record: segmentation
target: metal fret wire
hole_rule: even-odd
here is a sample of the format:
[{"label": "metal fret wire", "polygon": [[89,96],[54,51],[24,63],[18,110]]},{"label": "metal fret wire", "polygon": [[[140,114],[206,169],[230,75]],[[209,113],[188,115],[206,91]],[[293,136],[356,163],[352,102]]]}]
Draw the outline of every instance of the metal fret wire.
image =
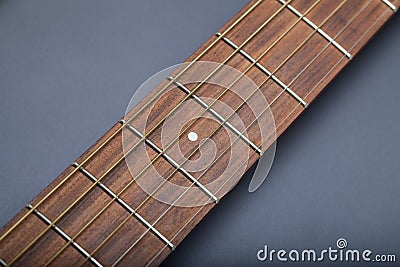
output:
[{"label": "metal fret wire", "polygon": [[[112,204],[115,198],[114,198],[92,219],[79,231],[71,239],[75,239],[97,218]],[[269,51],[273,48],[275,44],[279,42],[291,29],[293,29],[302,18],[300,18],[288,29],[264,52],[257,58],[256,62],[260,59]],[[217,101],[221,97],[249,70],[253,67],[256,63],[252,63],[230,86],[217,97]],[[135,212],[156,192],[163,186],[165,182],[164,182],[158,186],[139,206],[135,208]],[[49,260],[46,266],[50,264],[68,245],[70,243],[67,243]],[[127,184],[116,196],[117,197],[124,193],[126,189],[128,189],[138,177],[134,179]],[[321,0],[317,0],[304,14],[303,16],[307,15]],[[127,217],[115,231],[117,230],[130,218],[131,214],[130,213]],[[164,180],[167,180],[180,168],[175,168],[174,171]],[[186,131],[189,127],[195,123],[196,119],[186,127],[182,133]],[[242,104],[225,120],[227,121],[243,104]],[[269,76],[258,88],[262,86],[269,80],[271,76]],[[244,102],[250,99],[257,91],[254,91]],[[196,149],[187,157],[189,158],[199,149]],[[283,90],[273,101],[271,104],[284,92]],[[220,128],[219,126],[210,136],[210,137]],[[172,141],[172,143],[176,141],[181,135],[180,135]],[[210,104],[210,108],[214,104],[216,100]],[[208,110],[206,108],[200,116]],[[182,167],[186,160],[178,167]],[[282,65],[285,64],[286,60]],[[108,235],[111,237],[112,234]],[[221,126],[224,124],[222,122]],[[164,150],[165,152],[168,148]]]},{"label": "metal fret wire", "polygon": [[[267,81],[270,79],[273,74],[277,71],[295,54],[311,39],[314,34],[318,32],[317,28],[312,34],[308,36],[304,42],[294,51],[287,58],[263,83],[259,87],[259,88]],[[112,266],[116,266],[131,250],[148,232],[147,228],[146,231],[122,254]],[[172,205],[171,205],[164,211],[162,215],[158,217],[156,221],[152,224],[153,226],[159,222],[163,217],[173,206],[186,192],[190,188],[188,188],[174,201]],[[343,0],[341,4],[324,20],[318,28],[322,27],[348,0]],[[264,112],[268,110],[268,108],[286,91],[282,90],[275,98],[264,110],[246,129],[247,130]],[[212,166],[232,145],[223,151],[221,155],[216,158],[211,165]],[[234,114],[244,104],[243,102],[228,118]],[[192,152],[183,163],[183,164],[195,153],[197,149],[193,153]],[[199,179],[209,170],[207,169],[200,175]],[[208,137],[210,138],[221,126],[220,126]],[[165,179],[168,180],[173,174],[173,173]],[[315,6],[312,6],[307,12],[311,10]],[[264,142],[268,140],[268,139],[273,133],[270,134],[270,135]],[[219,188],[222,189],[226,182]],[[234,143],[240,139],[237,137]],[[328,46],[332,43],[330,42],[326,45]],[[297,108],[301,103],[300,103],[295,107]],[[125,222],[122,222],[118,228]],[[147,199],[139,206],[140,207]],[[243,163],[245,164],[248,162],[246,161]],[[194,185],[192,183],[190,187]],[[290,83],[292,84],[295,80]],[[108,236],[111,237],[111,234]],[[83,263],[87,261],[85,260]]]},{"label": "metal fret wire", "polygon": [[[114,233],[130,218],[131,214],[126,217],[124,221],[109,235],[99,246],[100,247],[110,238],[111,238]],[[137,210],[159,189],[160,189],[165,182],[164,182],[155,189],[135,210]],[[301,47],[301,46],[289,56],[274,72],[274,73],[290,59]],[[133,180],[127,184],[117,195],[117,196],[123,193],[135,180]],[[188,160],[186,159],[183,163],[179,165],[179,167],[174,170],[166,179],[167,180]],[[286,91],[282,90],[278,95],[272,102],[272,104]],[[307,10],[306,14],[322,0],[317,0],[314,5]],[[239,109],[243,106],[243,102],[225,121],[226,121]],[[278,41],[298,23],[296,22],[292,27],[285,32]],[[211,133],[210,137],[224,124],[222,122],[221,126],[216,129]],[[79,235],[89,225],[87,225],[76,234]],[[245,102],[254,95],[257,91],[254,91],[245,101]],[[266,83],[271,77],[270,75],[259,87]],[[198,149],[198,148],[192,152],[187,158],[190,158]],[[245,71],[246,73],[255,63],[251,64]],[[228,89],[239,80],[237,78],[228,88]],[[264,52],[256,61],[256,62],[266,54]],[[226,92],[225,90],[218,98],[222,96]],[[297,20],[301,22],[301,18]],[[96,248],[95,250],[92,254],[96,252]],[[267,52],[270,50],[268,48]],[[100,213],[104,212],[102,210]],[[204,114],[205,110],[203,113]],[[150,166],[152,165],[147,165]]]},{"label": "metal fret wire", "polygon": [[[84,161],[80,163],[78,167],[73,170],[54,188],[41,199],[38,203],[33,206],[33,209],[35,209],[39,206],[62,185],[81,167],[97,153],[101,149],[114,137],[123,129],[125,125],[123,125],[119,128],[111,135],[97,148],[91,153],[88,156]],[[221,36],[216,39],[203,51],[178,74],[176,78],[178,78],[206,53],[221,39],[241,21],[257,7],[263,0],[259,0],[247,10],[223,32]],[[172,81],[171,81],[151,99],[130,118],[127,122],[128,123],[132,120],[139,114],[151,103],[158,97],[166,90],[168,86],[172,84]],[[25,214],[12,226],[0,237],[0,242],[6,237],[23,221],[32,213],[32,209]]]},{"label": "metal fret wire", "polygon": [[[149,135],[170,115],[187,99],[209,78],[217,71],[231,58],[235,55],[238,50],[239,50],[249,41],[264,27],[286,7],[292,0],[291,0],[281,7],[258,29],[237,49],[223,62],[211,74],[189,94],[173,109],[158,123],[149,131],[145,134],[143,138],[126,153],[128,154],[142,142]],[[14,262],[22,255],[42,236],[60,219],[94,187],[102,180],[107,173],[105,173],[77,199],[65,210],[55,219],[53,220],[53,224],[48,226],[18,254],[10,263],[11,264]],[[122,158],[112,165],[112,166],[109,170],[113,169],[126,157],[122,157]],[[123,126],[124,126],[132,119],[131,117]],[[83,164],[82,162],[76,169],[80,168]],[[218,40],[222,39],[220,35],[217,39]],[[39,203],[34,206],[34,210],[36,207]],[[156,159],[155,160],[161,155],[159,154]],[[174,81],[172,79],[171,83]]]},{"label": "metal fret wire", "polygon": [[388,0],[382,0],[384,3],[394,11],[397,11],[397,9],[395,5]]},{"label": "metal fret wire", "polygon": [[[338,61],[330,70],[312,89],[306,96],[306,97],[310,95],[324,80],[346,57],[344,54]],[[386,10],[369,28],[359,39],[349,50],[350,52],[369,32],[369,31],[390,11]],[[205,206],[204,204],[185,224],[171,239],[171,241],[175,239],[185,228],[197,215]],[[333,38],[335,39],[349,26],[354,19],[358,17],[373,0],[369,0],[368,4],[365,5],[360,12],[358,12],[348,24]],[[167,247],[168,246],[164,246],[151,260],[146,266],[148,266],[152,264],[161,254]],[[278,126],[278,128],[295,112],[297,108],[301,106],[301,105],[302,104],[298,103],[291,113],[288,114],[285,118]],[[329,44],[325,46],[323,50],[326,50],[329,46],[331,44]],[[314,60],[316,59],[315,57]]]}]

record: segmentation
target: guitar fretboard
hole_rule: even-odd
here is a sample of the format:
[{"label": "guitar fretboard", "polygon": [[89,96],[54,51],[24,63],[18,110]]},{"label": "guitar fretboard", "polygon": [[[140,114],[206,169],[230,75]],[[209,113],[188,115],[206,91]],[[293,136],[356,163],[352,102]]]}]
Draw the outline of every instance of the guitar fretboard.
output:
[{"label": "guitar fretboard", "polygon": [[[0,232],[0,264],[4,266],[15,265],[69,265],[73,266],[90,265],[101,266],[132,265],[157,265],[166,257],[236,183],[267,149],[307,107],[396,11],[400,1],[378,0],[353,1],[349,0],[262,0],[250,2],[191,56],[187,59],[186,64],[174,71],[120,121],[115,124],[104,136],[60,175],[9,222]],[[254,86],[246,87],[237,78],[228,88],[208,82],[211,78],[223,83],[228,78],[219,71],[220,66],[228,66],[238,71],[251,80]],[[167,143],[163,138],[163,127],[170,121],[177,123],[186,116],[194,118],[182,125]],[[207,151],[215,151],[212,161],[200,161]],[[202,79],[191,83],[187,81],[199,74]],[[206,67],[199,67],[198,62],[214,62]],[[189,100],[190,110],[182,109]],[[265,124],[256,123],[261,118],[265,118]],[[233,88],[237,89],[243,97],[238,97]],[[179,148],[182,158],[175,152]],[[268,116],[275,120],[272,124]]]}]

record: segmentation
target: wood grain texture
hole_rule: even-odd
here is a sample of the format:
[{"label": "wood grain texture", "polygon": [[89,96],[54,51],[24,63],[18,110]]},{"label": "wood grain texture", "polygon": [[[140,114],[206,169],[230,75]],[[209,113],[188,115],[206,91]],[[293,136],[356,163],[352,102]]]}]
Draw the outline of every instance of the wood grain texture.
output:
[{"label": "wood grain texture", "polygon": [[[122,266],[133,265],[158,265],[172,251],[169,247],[120,204],[79,170],[72,166],[62,173],[30,203],[45,215],[103,265],[111,265],[130,248],[129,253],[118,263]],[[191,186],[191,182],[149,146],[134,147],[141,139],[125,129],[121,123],[116,123],[108,132],[76,161],[116,194],[176,246],[201,220],[216,204],[212,203],[194,207],[172,206],[149,196],[135,181],[148,164],[144,157],[148,157],[156,171],[172,183],[183,186]],[[308,103],[312,102],[349,61],[344,54],[292,12],[286,7],[242,48],[254,58],[260,57],[259,63],[272,72]],[[7,263],[15,260],[14,265],[19,266],[51,264],[57,266],[93,265],[90,261],[55,231],[33,213],[29,214],[28,209],[22,209],[0,232],[0,258]],[[321,28],[353,55],[357,54],[364,45],[394,13],[381,0],[365,1],[347,1]],[[281,135],[304,110],[303,106],[280,86],[240,54],[236,52],[225,64],[243,72],[255,82],[264,96],[271,104],[271,111],[275,120],[277,136]],[[166,80],[156,88],[126,116],[126,120],[135,116],[129,123],[135,127],[143,128],[149,139],[162,149],[160,122],[188,96],[173,85],[171,90],[156,97],[169,84]],[[245,169],[250,168],[259,157],[250,147],[241,148],[241,152],[230,156],[231,144],[227,142],[228,130],[209,118],[202,118],[180,134],[184,137],[191,131],[198,132],[200,139],[210,137],[216,145],[219,158],[209,169],[191,174],[203,184],[210,183],[220,176],[229,161],[233,159],[233,164],[238,166],[245,161]],[[265,0],[225,36],[239,46],[283,5],[275,0]],[[259,146],[269,138],[261,135],[257,125],[251,123],[256,117],[236,94],[228,92],[219,99],[234,110],[238,109],[238,115],[248,129],[248,138]],[[221,63],[235,51],[231,46],[214,35],[186,60],[190,62],[202,54],[199,60]],[[339,4],[336,0],[324,0],[308,12],[307,17],[319,26]],[[192,160],[201,157],[198,151],[199,142],[190,142],[185,138],[180,137],[178,143],[184,154]],[[223,93],[224,88],[206,84],[195,91],[196,95],[214,99]],[[133,150],[127,158],[136,164],[130,170],[124,161],[123,134]],[[289,3],[302,13],[306,12],[315,1],[294,0]],[[252,1],[219,30],[221,34],[257,1]],[[180,195],[154,183],[154,189],[158,188],[156,194],[174,199]],[[241,177],[239,175],[225,182],[226,191],[230,190]],[[150,102],[148,119],[138,111]],[[187,196],[204,202],[205,196],[200,190],[198,194]],[[291,25],[296,25],[277,44],[273,45]],[[140,177],[152,177],[155,173],[150,169],[143,172]],[[16,259],[17,255],[28,245],[29,249]],[[194,91],[197,84],[192,84],[187,87]],[[215,46],[203,53],[215,41]],[[303,45],[299,47],[306,38],[311,38]],[[32,243],[38,235],[42,236],[36,242]],[[13,230],[3,238],[8,229]],[[218,111],[228,117],[224,110]],[[287,57],[298,48],[292,57]],[[25,217],[20,224],[15,224]]]}]

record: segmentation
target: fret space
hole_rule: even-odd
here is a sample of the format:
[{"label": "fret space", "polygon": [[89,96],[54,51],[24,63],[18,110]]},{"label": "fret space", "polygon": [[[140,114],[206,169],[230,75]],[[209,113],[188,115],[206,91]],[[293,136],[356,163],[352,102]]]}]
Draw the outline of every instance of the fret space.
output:
[{"label": "fret space", "polygon": [[[45,229],[47,225],[35,215],[31,214],[11,233],[1,242],[0,251],[0,256],[4,262],[8,264],[17,256],[20,249],[26,247],[30,243],[31,243],[36,236]],[[28,210],[24,208],[23,213],[25,214]]]},{"label": "fret space", "polygon": [[[172,249],[174,248],[173,244],[163,236],[163,234],[153,227],[147,220],[122,198],[123,189],[117,193],[113,191],[100,181],[88,171],[81,166],[80,171],[86,175],[92,182],[97,183],[98,188],[104,192],[110,199],[107,199],[107,201],[101,205],[102,209],[95,212],[93,216],[87,216],[90,218],[95,218],[105,212],[110,205],[112,202],[112,204],[116,203],[131,216],[136,219],[140,222],[154,234],[158,237],[164,242],[168,244]],[[150,183],[154,183],[155,180],[143,181],[144,177],[154,177],[154,169],[153,172],[150,168],[149,173],[143,173],[143,177],[140,173],[132,178],[132,182],[141,182],[142,187],[144,183],[148,184]],[[80,222],[84,225],[80,227],[74,227],[72,228],[82,229],[88,225],[87,221],[86,223]],[[158,165],[160,159],[152,164],[149,163],[152,167]],[[89,212],[85,212],[86,214]],[[132,165],[129,166],[133,167]]]},{"label": "fret space", "polygon": [[[154,236],[150,235],[144,235],[143,237],[137,240],[136,239],[137,243],[130,244],[130,246],[125,250],[121,254],[114,263],[118,263],[118,265],[123,266],[129,266],[133,262],[139,266],[143,266],[147,264],[156,255],[156,251],[161,250],[165,245],[158,240],[155,240]],[[148,253],[149,246],[154,249],[152,253]],[[171,250],[166,244],[168,250]]]},{"label": "fret space", "polygon": [[[317,82],[326,74],[329,69],[336,61],[333,63],[324,63],[328,66],[324,66],[321,60],[326,56],[336,59],[343,57],[342,53],[334,47],[320,35],[314,34],[307,43],[305,43],[291,59],[287,61],[277,73],[278,76],[286,83],[291,85],[302,99],[306,99],[308,94],[310,93]],[[299,82],[304,81],[300,87]],[[309,80],[304,80],[306,75]],[[320,70],[328,70],[325,72]],[[311,76],[315,73],[315,77]]]},{"label": "fret space", "polygon": [[[17,260],[14,264],[16,266],[43,266],[49,261],[53,254],[57,252],[62,246],[66,244],[67,241],[58,233],[53,229],[51,229],[42,237],[40,239],[34,246]],[[83,259],[83,255],[76,250],[77,249],[73,249],[68,251],[68,257],[75,259]]]},{"label": "fret space", "polygon": [[[86,191],[91,186],[91,182],[82,174],[76,171],[71,177],[69,183],[66,183],[59,187],[58,191],[53,194],[40,205],[40,211],[47,215],[50,220],[54,220],[61,215],[61,213],[74,203],[74,201]],[[38,202],[35,200],[31,203],[33,206]],[[70,171],[74,170],[71,166]]]},{"label": "fret space", "polygon": [[[57,222],[60,228],[62,228],[65,233],[72,237],[78,234],[78,232],[98,214],[106,204],[112,200],[110,196],[105,193],[100,187],[97,185],[87,193],[78,204],[71,209],[69,211],[62,219]],[[91,183],[94,182],[87,178]]]},{"label": "fret space", "polygon": [[[292,75],[293,72],[282,72],[282,77],[288,80],[292,80],[293,86],[299,89],[299,94],[308,101],[310,101],[315,97],[316,89],[321,83],[326,76],[332,69],[343,56],[338,50],[326,43],[322,44],[315,43],[315,46],[310,45],[304,48],[304,53],[307,60],[305,64],[300,65],[294,63],[295,60],[288,62],[288,68],[293,68],[297,74],[296,76]],[[308,50],[310,54],[306,54]]]},{"label": "fret space", "polygon": [[[32,259],[38,258],[35,265],[46,265],[52,263],[60,262],[65,256],[72,257],[76,262],[83,259],[83,257],[90,257],[90,262],[96,266],[102,266],[95,258],[91,256],[89,252],[85,249],[69,235],[56,223],[52,221],[44,214],[37,209],[35,209],[30,204],[27,208],[33,210],[33,214],[35,215],[52,228],[48,231],[19,259],[17,265],[24,261],[24,258],[28,258],[27,264],[32,264]],[[58,258],[58,252],[63,252],[60,258]],[[72,247],[75,251],[67,249]],[[41,255],[43,252],[45,256]],[[79,253],[82,256],[78,256]]]},{"label": "fret space", "polygon": [[[226,88],[212,84],[198,84],[194,83],[193,89],[189,89],[191,85],[184,85],[179,82],[175,82],[177,86],[188,94],[192,94],[192,99],[195,101],[194,105],[198,105],[200,108],[199,116],[206,117],[211,113],[211,118],[217,119],[221,127],[226,127],[235,134],[250,147],[260,154],[262,153],[261,149],[252,141],[246,136],[246,131],[245,122],[236,116],[236,112],[241,106],[248,105],[244,101],[250,97],[253,93],[245,86],[241,87],[238,92],[234,90],[241,85],[236,83],[231,87],[231,82]],[[221,93],[213,98],[203,96],[199,97],[197,94],[193,94],[195,92],[201,93],[206,87],[206,91],[219,91],[216,87],[221,87]],[[231,109],[232,102],[236,101],[231,98],[232,101],[228,103],[223,100],[229,94],[243,102],[235,109]],[[253,92],[257,92],[256,87],[254,85]],[[236,96],[239,92],[243,94],[240,96]],[[192,105],[189,110],[192,111],[193,105]],[[248,91],[247,93],[243,92]],[[233,85],[234,80],[232,82]]]},{"label": "fret space", "polygon": [[[279,12],[279,16],[283,13],[285,13],[285,10],[283,10],[282,5],[276,0],[267,0],[259,4],[256,9],[252,11],[252,16],[245,17],[243,20],[238,23],[236,27],[229,31],[229,38],[235,41],[239,45],[244,43],[248,39],[251,34],[256,32],[264,22],[275,14]],[[274,32],[266,32],[267,36],[265,36],[267,41],[265,45],[269,45],[273,42]],[[219,30],[221,33],[225,31],[226,25]],[[282,19],[282,25],[285,25],[286,23],[284,19]],[[270,22],[273,23],[273,20]]]},{"label": "fret space", "polygon": [[[130,251],[130,248],[135,240],[140,240],[144,241],[141,243],[142,247],[135,247],[135,249],[145,249],[149,247],[161,248],[165,243],[152,233],[144,226],[142,224],[132,217],[127,217],[127,219],[121,227],[117,229],[112,235],[102,236],[109,238],[107,241],[97,248],[97,250],[92,254],[96,258],[106,266],[110,266],[114,264],[121,256]],[[149,260],[153,255],[148,253],[141,253],[136,255],[135,264],[143,264]]]},{"label": "fret space", "polygon": [[[306,16],[306,17],[316,25],[318,26],[331,14],[332,14],[336,7],[338,7],[338,1],[336,0],[321,0],[318,5],[313,8]],[[290,3],[291,7],[292,6],[300,12],[300,13],[305,14],[307,10],[309,10],[313,3],[312,1],[304,0],[295,0]]]},{"label": "fret space", "polygon": [[[228,129],[220,127],[220,123],[210,118],[200,118],[186,130],[186,133],[182,133],[180,138],[174,142],[173,146],[167,149],[166,153],[173,156],[182,167],[191,173],[199,182],[207,187],[219,199],[224,195],[224,191],[216,193],[223,182],[229,185],[235,184],[235,180],[229,181],[229,174],[237,170],[240,163],[245,162],[248,157],[258,157],[258,154]],[[196,205],[206,203],[210,201],[210,196],[203,194],[191,193],[179,201],[179,203],[184,203],[192,199],[196,199]],[[161,145],[161,131],[157,131],[150,137],[154,142]],[[187,137],[187,132],[196,132],[200,135],[196,142],[190,141]],[[230,172],[224,172],[227,168]]]},{"label": "fret space", "polygon": [[[369,4],[368,1],[347,1],[344,6],[335,13],[331,18],[322,28],[326,32],[331,36],[337,38],[338,35],[342,30],[344,26],[342,25],[347,25],[352,18],[357,14],[357,11],[362,10],[365,6]],[[348,52],[351,46],[348,40],[338,39],[338,42],[342,44]],[[341,21],[343,23],[337,23],[337,21]]]},{"label": "fret space", "polygon": [[[252,63],[251,67],[257,68],[267,77],[261,82],[261,86],[269,79],[273,80],[275,82],[280,86],[281,86],[283,90],[288,92],[291,95],[305,107],[309,106],[308,105],[305,101],[294,92],[291,88],[275,75],[275,71],[271,72],[269,69],[264,66],[254,58],[248,53],[242,49],[239,49],[239,47],[229,39],[225,37],[221,38],[228,44],[236,50],[238,50],[237,54],[238,53],[244,57],[244,59]],[[249,73],[248,72],[247,68],[244,74],[245,74]],[[221,36],[221,34],[217,32],[217,36]]]},{"label": "fret space", "polygon": [[[340,33],[337,38],[338,42],[344,43],[350,50],[353,54],[358,52],[362,47],[361,39],[369,36],[364,35],[369,34],[370,38],[374,32],[361,31],[357,29],[361,29],[366,28],[365,21],[372,20],[379,23],[383,23],[382,16],[389,17],[393,12],[387,5],[380,1],[373,1],[371,2],[366,2],[359,6],[356,10],[357,10],[351,18],[351,24],[350,22],[344,30],[340,29]],[[380,24],[376,24],[375,28],[376,27]]]}]

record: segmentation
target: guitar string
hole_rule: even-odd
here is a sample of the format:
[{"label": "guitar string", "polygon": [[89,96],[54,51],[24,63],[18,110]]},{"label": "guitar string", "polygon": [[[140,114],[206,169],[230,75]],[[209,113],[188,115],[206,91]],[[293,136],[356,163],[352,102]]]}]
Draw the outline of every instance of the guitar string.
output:
[{"label": "guitar string", "polygon": [[[113,233],[114,233],[119,229],[114,230],[116,231],[112,231],[114,232],[110,234],[109,237],[111,237]],[[148,228],[147,231],[140,237],[143,237],[145,233],[149,232],[148,231]],[[171,177],[171,176],[173,173],[168,177],[166,178],[168,181],[169,177]],[[294,51],[294,53],[292,54],[294,54],[298,51]],[[189,157],[194,154],[192,153]],[[140,206],[135,209],[137,210]],[[124,223],[123,221],[120,226]],[[125,221],[128,219],[127,217]],[[282,65],[285,64],[284,62]],[[157,220],[158,221],[161,217]],[[155,222],[153,225],[154,227]],[[238,110],[240,108],[239,106]],[[174,173],[176,171],[175,169]],[[169,210],[168,208],[167,212]],[[304,44],[306,41],[303,43]],[[289,58],[291,57],[290,55]],[[276,98],[277,99],[279,96]],[[271,103],[272,104],[274,101]],[[279,69],[278,67],[277,69]],[[130,217],[129,215],[128,217]],[[308,39],[309,39],[309,38],[308,37]],[[300,47],[301,47],[301,46],[300,45]],[[262,86],[262,85],[261,84],[261,86]],[[215,132],[215,131],[214,130],[214,132]],[[238,140],[238,139],[237,138],[237,140]],[[226,150],[225,151],[226,153]],[[221,154],[221,156],[222,156],[222,155]],[[218,159],[217,158],[217,160],[218,160]],[[204,173],[203,172],[203,174],[204,174]],[[201,176],[200,175],[200,177],[201,177]],[[192,185],[193,185],[193,184],[192,183]],[[146,198],[146,200],[147,200],[147,199]],[[143,203],[142,202],[142,204],[143,204]],[[165,213],[164,212],[164,214],[165,214]],[[119,228],[119,227],[118,226],[118,228]],[[103,243],[104,243],[104,242],[103,241]],[[92,253],[93,253],[93,252],[92,251]]]},{"label": "guitar string", "polygon": [[[59,188],[81,167],[91,159],[101,149],[114,137],[125,127],[125,125],[135,118],[138,115],[151,103],[164,92],[174,81],[171,81],[153,97],[129,119],[126,123],[119,128],[113,133],[101,144],[94,151],[89,154],[87,158],[80,163],[78,167],[73,169],[67,176],[40,200],[34,205],[32,209],[28,211],[0,237],[0,243],[6,237],[23,221],[38,207],[47,199]],[[187,66],[187,67],[177,74],[176,78],[180,77],[190,66],[196,62],[206,53],[213,47],[229,32],[259,5],[264,0],[258,0],[235,21],[217,38],[203,51],[191,62]]]},{"label": "guitar string", "polygon": [[[364,33],[358,40],[348,51],[352,51],[356,45],[361,42],[361,41],[371,30],[378,22],[380,22],[383,17],[390,11],[386,10],[382,13],[382,14]],[[324,80],[344,59],[348,59],[347,58],[344,54],[338,61],[330,70],[314,87],[307,96],[309,96]],[[185,228],[197,215],[206,205],[203,205],[185,224],[171,239],[172,242]],[[164,245],[162,249],[152,258],[146,266],[148,266],[152,264],[161,254],[168,246]],[[344,30],[345,29],[349,26],[351,22],[361,14],[361,12],[358,12],[355,17],[353,17],[352,21],[345,26],[337,35],[337,36],[333,38],[336,39]],[[297,108],[301,106],[300,102],[294,109],[282,122],[278,127],[280,127],[285,121],[285,120],[289,119],[291,115]],[[372,1],[373,0],[369,0],[368,4],[364,6],[363,11]],[[330,45],[326,46],[327,47]]]},{"label": "guitar string", "polygon": [[[116,266],[131,250],[134,246],[138,244],[143,237],[150,231],[147,229],[127,250],[114,262],[112,266]],[[308,36],[298,48],[282,63],[280,67],[275,70],[272,75],[284,65],[287,60],[288,60],[295,54],[317,33],[316,29],[312,34]],[[180,198],[184,196],[184,195],[194,183],[192,183],[189,188],[188,188],[160,215],[152,225],[154,227],[164,216],[173,206]],[[321,24],[318,28],[320,28],[349,0],[344,0]],[[223,155],[229,150],[229,147],[223,151],[221,155],[211,164],[213,164]],[[250,125],[245,129],[247,130],[262,114],[260,114],[254,121],[250,123]],[[209,170],[205,170],[198,178],[199,179]],[[280,93],[274,100],[271,104],[272,105],[275,101],[278,97],[279,99]],[[267,106],[262,113],[263,113],[269,109]],[[227,181],[219,188],[222,189]],[[239,139],[237,137],[234,143],[236,143]],[[333,42],[329,42],[326,47],[327,47]],[[173,173],[166,179],[168,180],[171,177]],[[268,137],[264,142],[268,141],[270,137]],[[235,113],[240,107],[239,107],[233,112]],[[247,165],[247,160],[243,163]],[[250,153],[255,153],[255,151],[251,151]],[[289,86],[295,81],[294,79]],[[194,154],[193,152],[188,158]],[[300,103],[296,105],[300,106]],[[269,76],[266,81],[270,78]],[[137,210],[140,206],[135,209]],[[281,94],[284,92],[282,90]],[[273,134],[271,132],[270,136]],[[109,237],[112,235],[110,233]],[[87,257],[85,261],[86,263]],[[91,252],[94,253],[96,252]]]},{"label": "guitar string", "polygon": [[[71,238],[71,240],[75,239],[97,218],[112,204],[114,200],[127,190],[136,180],[138,177],[137,175],[134,180],[133,178],[107,205],[93,218]],[[288,29],[266,50],[255,60],[257,62],[268,52],[273,48],[275,44],[279,42],[286,34],[296,26],[298,22],[314,8],[321,0],[317,0],[304,14],[302,17],[301,17]],[[252,63],[230,86],[217,97],[217,101],[221,97],[249,70],[253,67],[256,63]],[[137,208],[136,206],[135,211],[141,207],[156,191],[158,191],[164,183],[161,183]],[[46,264],[46,266],[52,262],[68,245],[71,241],[63,246],[60,251],[55,254]],[[170,144],[173,144],[189,127],[195,123],[196,119],[184,129],[180,135],[173,140]],[[165,179],[167,180],[180,168],[175,168],[173,172]],[[245,102],[253,96],[259,90],[255,90],[244,102]],[[268,81],[271,76],[270,76],[257,88],[259,88]],[[191,153],[188,158],[192,156],[198,149],[197,149]],[[212,136],[219,128],[218,126],[210,136]],[[228,120],[235,113],[233,113],[225,120]],[[207,107],[200,116],[205,113],[208,109]],[[279,97],[284,91],[282,91],[275,99]],[[209,107],[213,106],[214,102],[209,105]],[[187,161],[185,160],[181,165],[182,165]],[[243,104],[236,109],[238,110]],[[167,151],[168,147],[163,151]],[[147,167],[151,166],[151,164],[146,166]],[[133,214],[131,214],[127,217],[129,217]],[[123,224],[124,222],[120,223]]]},{"label": "guitar string", "polygon": [[[38,235],[26,246],[18,253],[10,263],[11,264],[13,263],[29,249],[33,245],[37,242],[39,238],[43,236],[48,230],[52,228],[54,224],[58,221],[77,203],[93,188],[98,184],[105,175],[103,175],[95,182],[77,199],[65,210],[55,219]],[[246,39],[244,43],[238,48],[225,60],[219,66],[207,79],[214,73],[222,66],[231,58],[235,55],[238,50],[239,50],[257,34],[261,30],[286,7],[292,0],[289,0],[286,4],[281,6],[278,10],[253,33],[250,37]],[[189,94],[161,120],[149,131],[146,134],[142,139],[144,140],[149,135],[171,114],[188,98],[195,93],[195,91],[206,81],[203,81],[200,85]],[[141,140],[126,153],[128,154],[136,147],[140,144],[142,140]],[[115,162],[110,169],[112,169],[120,163],[120,161]],[[125,157],[121,158],[122,161]]]}]

